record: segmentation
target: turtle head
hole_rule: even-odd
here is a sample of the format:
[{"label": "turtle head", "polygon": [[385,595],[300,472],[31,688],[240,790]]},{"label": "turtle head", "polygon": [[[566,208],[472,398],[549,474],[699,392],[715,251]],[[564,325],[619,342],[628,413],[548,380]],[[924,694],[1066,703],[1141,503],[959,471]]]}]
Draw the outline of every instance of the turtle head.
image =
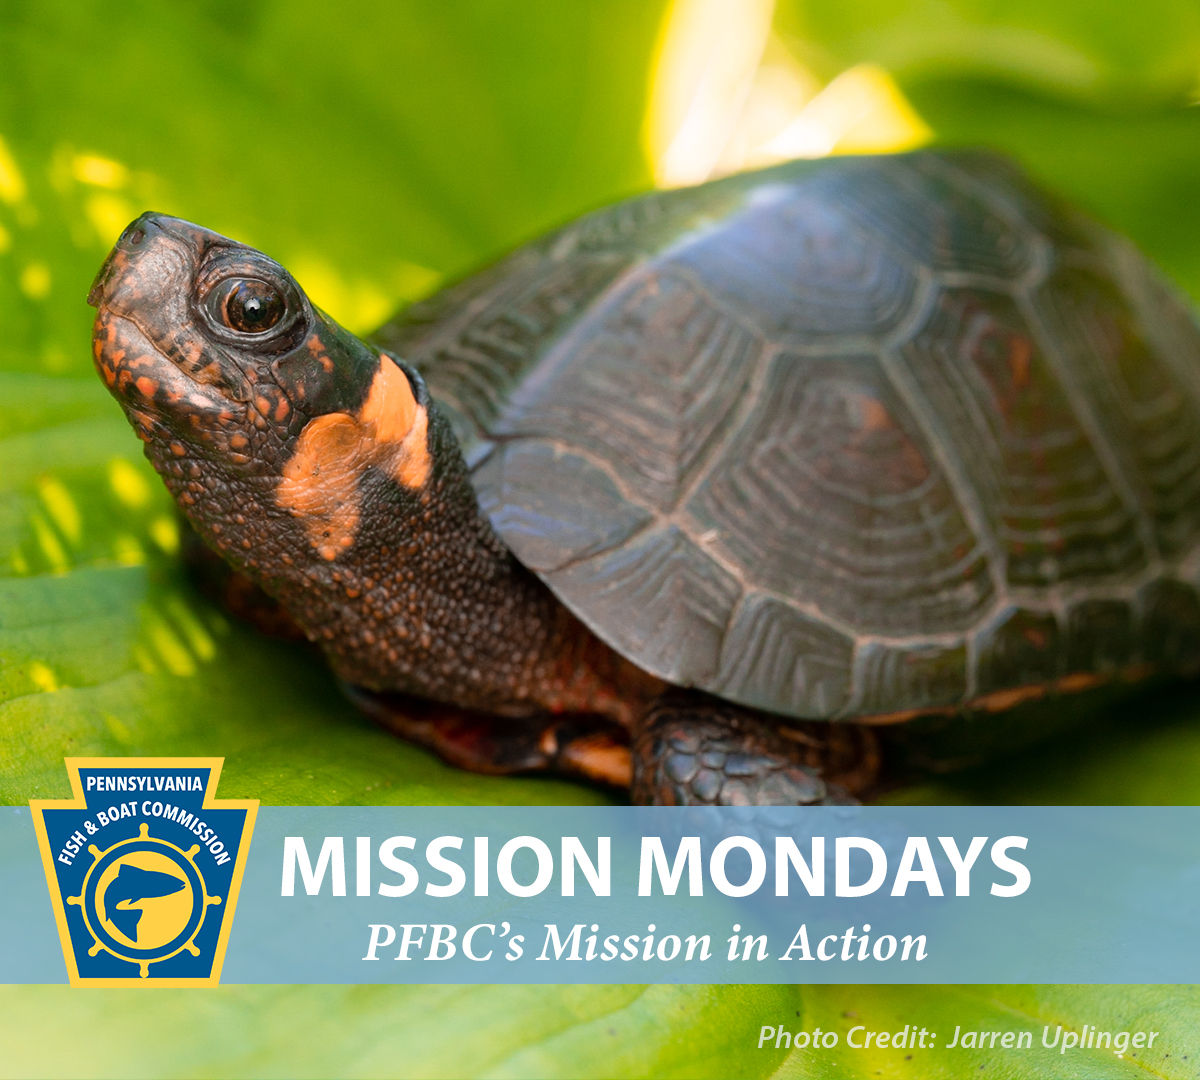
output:
[{"label": "turtle head", "polygon": [[[265,254],[177,218],[147,212],[127,226],[96,278],[87,300],[97,308],[93,346],[96,367],[145,444],[147,454],[196,528],[217,548],[239,547],[252,552],[270,538],[272,548],[309,544],[304,556],[332,562],[353,545],[365,477],[373,469],[410,488],[422,487],[430,471],[426,427],[427,394],[420,377],[392,357],[363,343],[311,304],[290,273]],[[251,559],[228,550],[235,565]]]}]

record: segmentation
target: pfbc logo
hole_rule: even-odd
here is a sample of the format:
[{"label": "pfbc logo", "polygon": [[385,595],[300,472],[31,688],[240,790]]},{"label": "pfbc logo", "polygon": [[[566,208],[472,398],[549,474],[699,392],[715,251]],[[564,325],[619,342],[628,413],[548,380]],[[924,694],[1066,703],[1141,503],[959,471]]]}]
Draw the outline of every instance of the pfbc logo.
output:
[{"label": "pfbc logo", "polygon": [[31,807],[71,984],[77,986],[121,986],[196,987],[218,983],[259,801],[216,800],[215,793],[223,758],[80,758],[65,760],[75,798],[63,801],[31,800]]}]

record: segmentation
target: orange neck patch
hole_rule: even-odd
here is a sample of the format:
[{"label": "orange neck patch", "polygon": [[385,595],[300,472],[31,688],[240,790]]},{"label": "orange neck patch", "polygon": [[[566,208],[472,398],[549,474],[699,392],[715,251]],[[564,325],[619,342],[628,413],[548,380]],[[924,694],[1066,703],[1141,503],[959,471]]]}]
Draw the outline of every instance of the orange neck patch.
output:
[{"label": "orange neck patch", "polygon": [[382,450],[389,451],[387,463],[379,465],[386,468],[397,482],[413,489],[423,487],[431,468],[427,442],[428,412],[416,403],[408,377],[388,354],[381,353],[380,368],[373,381],[367,400],[359,411],[358,419]]},{"label": "orange neck patch", "polygon": [[387,354],[381,354],[380,364],[366,401],[357,414],[331,413],[312,419],[301,433],[295,452],[285,466],[276,494],[277,504],[304,522],[310,544],[324,560],[331,561],[353,546],[361,514],[360,479],[367,468],[374,467],[387,472],[396,482],[414,490],[424,485],[432,468],[427,443],[428,418],[426,409],[417,403],[406,375]]},{"label": "orange neck patch", "polygon": [[381,354],[379,369],[374,378],[366,401],[359,411],[358,417],[361,423],[372,426],[380,440],[393,443],[402,441],[411,431],[418,407],[408,379],[398,365],[386,354]]}]

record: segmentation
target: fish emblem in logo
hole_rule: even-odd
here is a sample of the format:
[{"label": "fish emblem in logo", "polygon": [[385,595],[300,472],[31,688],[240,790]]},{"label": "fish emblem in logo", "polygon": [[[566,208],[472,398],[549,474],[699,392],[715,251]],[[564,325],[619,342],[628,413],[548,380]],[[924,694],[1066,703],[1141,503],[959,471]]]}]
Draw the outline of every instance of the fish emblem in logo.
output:
[{"label": "fish emblem in logo", "polygon": [[172,843],[149,836],[149,824],[141,823],[138,837],[120,841],[102,853],[94,844],[88,849],[95,860],[85,876],[81,894],[67,898],[67,903],[81,907],[85,922],[95,942],[90,951],[94,955],[102,948],[118,958],[139,964],[141,977],[148,977],[150,964],[166,960],[185,949],[197,957],[200,952],[194,941],[202,927],[208,906],[222,903],[222,896],[209,896],[194,858],[201,848],[197,844],[185,851]]}]

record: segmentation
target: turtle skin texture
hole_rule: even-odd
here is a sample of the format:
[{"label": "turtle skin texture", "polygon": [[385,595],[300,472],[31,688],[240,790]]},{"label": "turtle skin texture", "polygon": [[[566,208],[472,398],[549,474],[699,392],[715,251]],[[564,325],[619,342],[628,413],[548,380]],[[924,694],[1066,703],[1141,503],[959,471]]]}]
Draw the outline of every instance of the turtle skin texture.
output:
[{"label": "turtle skin texture", "polygon": [[[1031,739],[1081,711],[1056,707],[1060,699],[1090,700],[1149,678],[1196,674],[1200,662],[1200,331],[1188,306],[1127,241],[1040,190],[1010,162],[982,152],[931,152],[802,162],[628,201],[584,217],[402,312],[363,346],[312,306],[278,263],[197,227],[149,214],[128,229],[96,282],[96,363],[203,543],[230,564],[221,585],[276,622],[317,642],[359,706],[461,766],[500,773],[549,769],[630,786],[638,802],[837,802],[871,789],[881,764],[878,730],[956,728],[980,746]],[[278,304],[279,326],[223,325],[230,301]]]}]

